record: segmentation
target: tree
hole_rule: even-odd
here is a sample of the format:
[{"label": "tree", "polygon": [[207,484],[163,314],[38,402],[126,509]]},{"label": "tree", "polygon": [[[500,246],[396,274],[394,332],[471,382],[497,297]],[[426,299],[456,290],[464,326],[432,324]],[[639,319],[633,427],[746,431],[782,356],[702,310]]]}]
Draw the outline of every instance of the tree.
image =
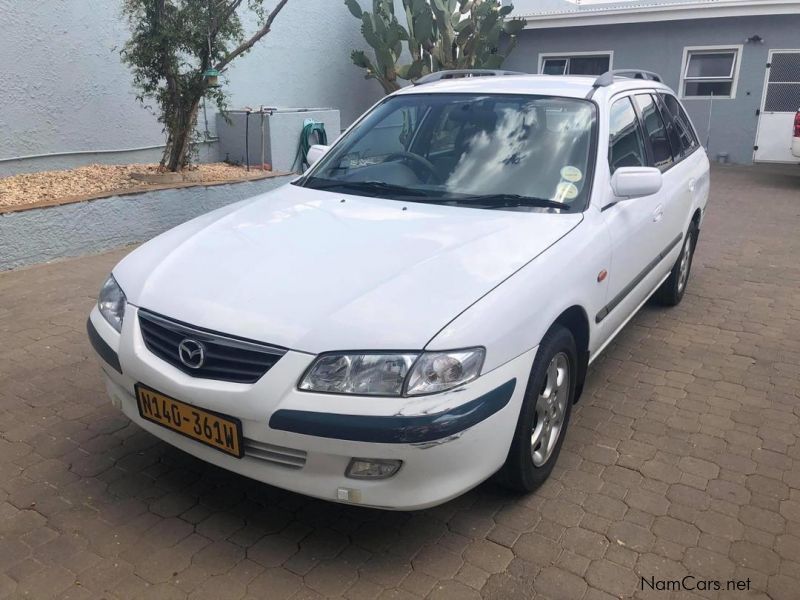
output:
[{"label": "tree", "polygon": [[[351,13],[362,22],[361,30],[365,40],[373,51],[375,60],[370,59],[364,51],[356,50],[351,53],[352,62],[365,70],[365,77],[377,79],[387,94],[401,88],[398,79],[411,81],[430,72],[447,69],[486,68],[499,68],[516,44],[516,37],[526,23],[522,19],[505,19],[513,11],[513,6],[502,6],[498,0],[402,0],[406,24],[402,25],[396,16],[393,0],[373,0],[373,12],[363,11],[358,0],[343,0]],[[506,34],[508,41],[505,48],[501,51],[501,34]],[[411,61],[400,65],[405,50]]]},{"label": "tree", "polygon": [[409,33],[399,22],[395,15],[393,0],[373,0],[373,12],[371,13],[362,10],[357,0],[345,0],[345,4],[354,16],[362,21],[361,32],[368,45],[372,48],[375,55],[376,65],[367,57],[366,53],[360,50],[353,50],[350,57],[354,64],[366,70],[365,78],[378,80],[387,95],[399,89],[397,64],[403,51],[403,42],[409,42]]},{"label": "tree", "polygon": [[[270,32],[273,22],[289,0],[278,0],[272,12],[266,9],[262,0],[124,0],[124,13],[128,20],[132,35],[121,51],[122,59],[132,69],[138,100],[144,104],[151,98],[158,106],[157,115],[167,135],[167,142],[161,161],[162,170],[179,171],[189,164],[195,143],[195,127],[200,103],[205,96],[211,98],[222,112],[225,108],[225,95],[221,88],[214,86],[215,73],[223,72],[234,60],[250,51],[257,42]],[[257,29],[248,36],[243,27],[241,14],[248,11],[256,17]]]}]

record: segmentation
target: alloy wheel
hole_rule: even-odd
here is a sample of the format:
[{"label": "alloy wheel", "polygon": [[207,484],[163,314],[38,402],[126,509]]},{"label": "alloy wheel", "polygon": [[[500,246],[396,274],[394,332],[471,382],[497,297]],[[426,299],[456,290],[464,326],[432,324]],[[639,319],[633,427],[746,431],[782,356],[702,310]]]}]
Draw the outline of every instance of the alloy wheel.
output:
[{"label": "alloy wheel", "polygon": [[547,369],[545,380],[541,391],[537,398],[535,410],[536,414],[533,430],[531,434],[531,452],[534,465],[540,467],[545,464],[550,457],[557,443],[562,430],[568,402],[570,386],[569,360],[565,353],[560,352],[551,359]]},{"label": "alloy wheel", "polygon": [[693,248],[693,239],[690,234],[687,238],[680,262],[678,280],[678,293],[682,292],[685,287],[688,280]]}]

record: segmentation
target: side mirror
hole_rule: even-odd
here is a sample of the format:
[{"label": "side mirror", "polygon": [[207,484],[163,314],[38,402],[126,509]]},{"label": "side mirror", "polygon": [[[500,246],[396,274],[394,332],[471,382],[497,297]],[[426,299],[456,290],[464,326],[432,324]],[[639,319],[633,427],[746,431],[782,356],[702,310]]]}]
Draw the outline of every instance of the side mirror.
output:
[{"label": "side mirror", "polygon": [[617,198],[626,199],[647,196],[657,193],[661,189],[663,180],[661,172],[657,168],[651,167],[621,167],[616,170],[612,176],[611,181],[611,186],[614,194]]},{"label": "side mirror", "polygon": [[310,165],[314,164],[329,150],[330,146],[324,145],[312,145],[309,149],[307,155],[307,160]]}]

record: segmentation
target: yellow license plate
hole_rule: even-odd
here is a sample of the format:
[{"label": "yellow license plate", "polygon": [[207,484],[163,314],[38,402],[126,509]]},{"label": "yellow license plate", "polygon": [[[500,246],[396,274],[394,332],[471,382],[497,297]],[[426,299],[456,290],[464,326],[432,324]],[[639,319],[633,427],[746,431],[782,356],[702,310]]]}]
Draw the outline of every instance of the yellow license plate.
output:
[{"label": "yellow license plate", "polygon": [[136,384],[135,389],[140,417],[238,458],[242,458],[242,435],[241,422],[237,419],[195,407],[162,394],[141,384]]}]

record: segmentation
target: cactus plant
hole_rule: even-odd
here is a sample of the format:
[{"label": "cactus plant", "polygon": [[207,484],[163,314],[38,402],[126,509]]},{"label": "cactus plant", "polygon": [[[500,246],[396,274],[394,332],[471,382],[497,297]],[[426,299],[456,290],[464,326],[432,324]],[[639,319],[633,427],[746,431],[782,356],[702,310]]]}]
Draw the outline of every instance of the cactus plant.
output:
[{"label": "cactus plant", "polygon": [[[479,68],[499,68],[516,44],[517,35],[524,27],[526,21],[519,19],[505,19],[514,10],[512,5],[501,6],[496,0],[431,0],[430,5],[435,18],[437,33],[435,46],[431,51],[433,62],[432,70]],[[505,33],[510,38],[504,52],[500,52],[500,43],[501,33]]]},{"label": "cactus plant", "polygon": [[352,63],[366,70],[366,78],[374,78],[381,84],[387,94],[399,89],[400,85],[397,81],[398,73],[402,68],[397,65],[403,50],[403,42],[408,40],[408,32],[399,22],[395,14],[393,0],[373,0],[373,13],[367,12],[362,10],[357,0],[345,0],[345,3],[352,14],[362,22],[361,31],[366,42],[373,49],[375,57],[375,64],[362,50],[354,50],[351,54]]},{"label": "cactus plant", "polygon": [[[498,0],[402,0],[407,26],[401,25],[395,13],[393,0],[373,0],[373,13],[363,11],[357,0],[345,0],[346,6],[354,16],[362,21],[361,30],[366,42],[375,52],[375,63],[361,50],[352,51],[351,58],[355,65],[365,69],[367,78],[374,78],[381,84],[387,94],[401,88],[398,79],[411,81],[431,71],[462,68],[499,68],[516,43],[516,37],[526,23],[519,19],[506,19],[514,6],[502,6]],[[500,51],[501,33],[506,33],[509,40],[504,52]],[[400,65],[404,43],[411,61]]]}]

